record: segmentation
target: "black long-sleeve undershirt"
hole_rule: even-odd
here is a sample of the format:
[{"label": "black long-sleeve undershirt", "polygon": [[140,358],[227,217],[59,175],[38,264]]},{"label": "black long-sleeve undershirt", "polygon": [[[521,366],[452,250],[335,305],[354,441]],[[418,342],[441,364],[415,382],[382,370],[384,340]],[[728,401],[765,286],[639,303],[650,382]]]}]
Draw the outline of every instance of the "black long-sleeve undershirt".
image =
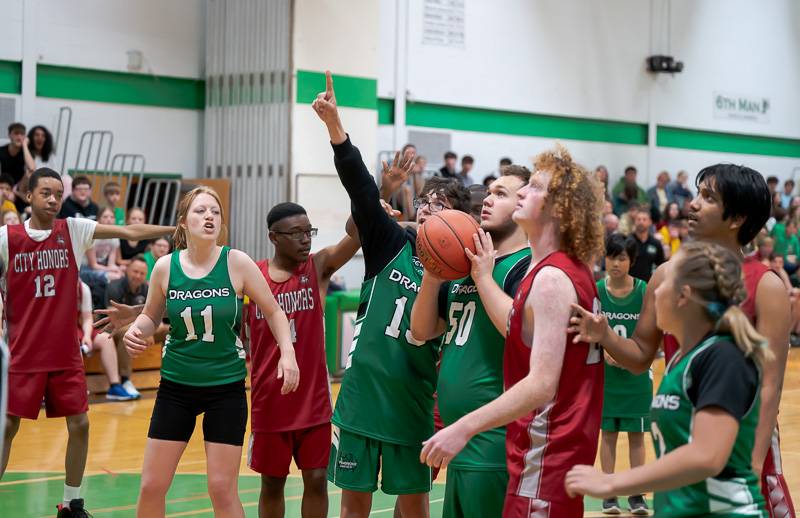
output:
[{"label": "black long-sleeve undershirt", "polygon": [[357,147],[353,146],[349,138],[339,145],[333,144],[334,162],[339,177],[351,201],[351,212],[359,233],[365,262],[365,281],[380,273],[399,252],[408,241],[415,246],[416,232],[412,229],[402,227],[385,213],[380,203],[380,193],[374,179],[365,165]]}]

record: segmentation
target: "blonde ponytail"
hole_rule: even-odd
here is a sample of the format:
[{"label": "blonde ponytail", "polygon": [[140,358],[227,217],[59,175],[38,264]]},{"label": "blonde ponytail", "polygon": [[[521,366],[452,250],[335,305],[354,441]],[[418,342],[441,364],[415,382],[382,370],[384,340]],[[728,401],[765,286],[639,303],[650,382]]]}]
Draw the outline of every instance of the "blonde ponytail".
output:
[{"label": "blonde ponytail", "polygon": [[746,357],[751,358],[760,367],[772,357],[767,345],[767,339],[758,332],[738,305],[746,298],[747,294],[744,287],[740,259],[733,253],[720,245],[697,241],[684,244],[680,249],[681,259],[676,268],[676,277],[679,283],[690,287],[696,301],[703,305],[709,320],[715,323],[715,331],[732,334],[735,342]]}]

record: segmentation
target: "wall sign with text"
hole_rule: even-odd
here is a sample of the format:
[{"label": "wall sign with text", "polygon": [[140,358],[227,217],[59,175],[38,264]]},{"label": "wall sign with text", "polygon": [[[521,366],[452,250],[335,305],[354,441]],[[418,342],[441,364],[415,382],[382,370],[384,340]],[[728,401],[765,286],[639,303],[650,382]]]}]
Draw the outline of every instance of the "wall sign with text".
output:
[{"label": "wall sign with text", "polygon": [[713,105],[714,117],[718,119],[727,119],[765,123],[769,123],[770,119],[769,115],[771,107],[769,98],[763,97],[714,92]]}]

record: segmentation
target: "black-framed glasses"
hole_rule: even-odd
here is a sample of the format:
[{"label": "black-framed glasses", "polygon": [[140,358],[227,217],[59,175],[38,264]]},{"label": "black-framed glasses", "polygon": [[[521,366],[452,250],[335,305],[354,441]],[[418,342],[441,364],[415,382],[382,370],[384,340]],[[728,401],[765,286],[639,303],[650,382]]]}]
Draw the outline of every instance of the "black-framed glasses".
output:
[{"label": "black-framed glasses", "polygon": [[300,241],[305,237],[312,238],[317,236],[318,230],[317,228],[312,228],[307,230],[293,231],[288,232],[284,231],[279,231],[273,230],[274,233],[288,236],[291,240]]},{"label": "black-framed glasses", "polygon": [[433,200],[434,201],[424,198],[415,198],[413,202],[413,206],[415,209],[419,209],[424,206],[427,205],[430,212],[435,213],[443,210],[448,207],[441,202]]}]

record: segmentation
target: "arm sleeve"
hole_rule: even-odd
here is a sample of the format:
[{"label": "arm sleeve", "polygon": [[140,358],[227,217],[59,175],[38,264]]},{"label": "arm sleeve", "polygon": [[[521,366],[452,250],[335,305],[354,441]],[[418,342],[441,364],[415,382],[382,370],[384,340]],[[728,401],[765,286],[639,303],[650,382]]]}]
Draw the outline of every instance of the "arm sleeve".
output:
[{"label": "arm sleeve", "polygon": [[83,218],[67,218],[67,222],[73,249],[75,255],[76,263],[80,266],[84,253],[93,245],[94,237],[94,232],[97,224],[95,221]]},{"label": "arm sleeve", "polygon": [[385,213],[380,203],[380,196],[378,188],[372,176],[365,165],[358,149],[353,146],[349,138],[341,144],[332,146],[334,151],[334,163],[339,177],[351,201],[351,213],[358,229],[365,261],[365,280],[373,277],[379,273],[403,247],[408,239],[406,232]]},{"label": "arm sleeve", "polygon": [[83,313],[88,312],[92,312],[92,296],[91,291],[87,284],[81,281],[81,302],[80,311]]},{"label": "arm sleeve", "polygon": [[525,276],[530,265],[531,258],[530,256],[526,256],[517,263],[507,274],[503,288],[503,291],[512,298],[515,296],[519,286]]},{"label": "arm sleeve", "polygon": [[695,357],[690,368],[690,385],[686,391],[696,410],[717,406],[740,421],[750,408],[758,392],[759,381],[757,369],[753,363],[745,358],[736,345],[729,341],[716,343]]},{"label": "arm sleeve", "polygon": [[437,304],[438,311],[439,317],[447,321],[447,308],[448,294],[451,284],[450,280],[443,283],[440,287],[438,295]]}]

